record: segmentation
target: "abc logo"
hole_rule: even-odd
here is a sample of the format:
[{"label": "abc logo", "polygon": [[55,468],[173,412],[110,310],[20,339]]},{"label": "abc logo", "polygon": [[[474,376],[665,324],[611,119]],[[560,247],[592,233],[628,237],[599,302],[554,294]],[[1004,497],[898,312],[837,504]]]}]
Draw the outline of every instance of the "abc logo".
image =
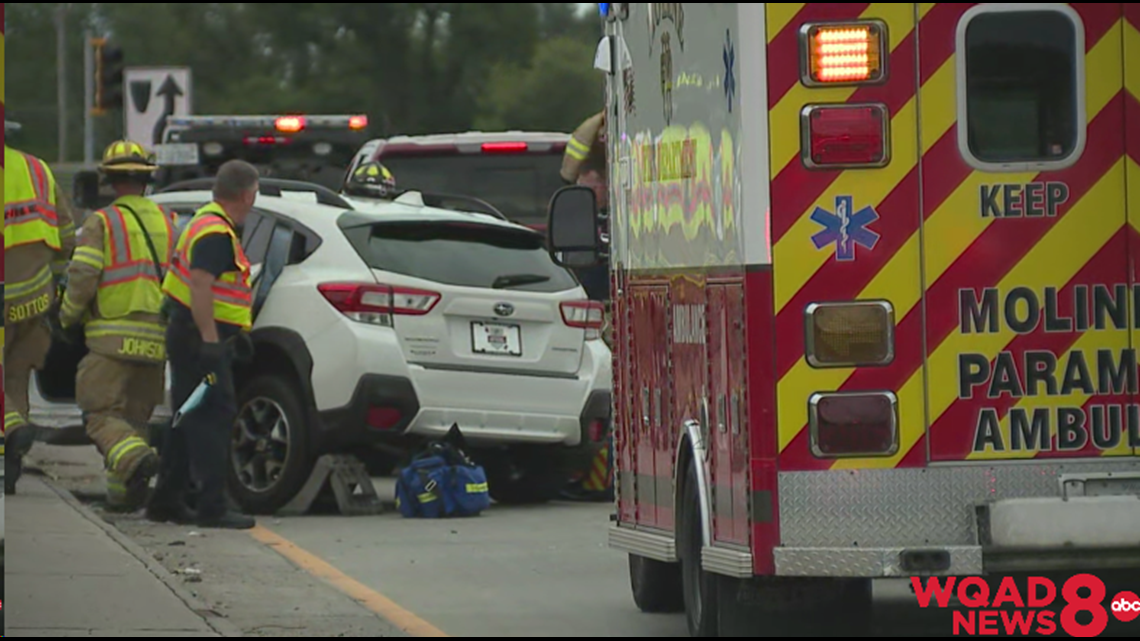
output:
[{"label": "abc logo", "polygon": [[1130,622],[1140,616],[1140,600],[1135,593],[1125,591],[1117,594],[1112,600],[1111,605],[1111,610],[1117,619],[1124,622]]}]

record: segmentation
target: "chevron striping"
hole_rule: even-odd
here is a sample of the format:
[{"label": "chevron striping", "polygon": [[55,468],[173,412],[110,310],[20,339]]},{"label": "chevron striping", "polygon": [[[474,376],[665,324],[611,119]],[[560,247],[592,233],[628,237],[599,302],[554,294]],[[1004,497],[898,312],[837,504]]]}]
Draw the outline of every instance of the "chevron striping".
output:
[{"label": "chevron striping", "polygon": [[[1093,187],[1076,202],[1012,269],[994,285],[1001,291],[1008,291],[1014,287],[1025,287],[1037,291],[1050,284],[1070,282],[1120,228],[1122,211],[1112,203],[1118,202],[1123,183],[1124,161],[1119,159],[1110,171],[1102,174]],[[956,361],[959,354],[965,352],[984,353],[992,359],[1014,339],[1014,334],[1004,326],[1000,332],[992,334],[951,334],[928,356],[929,416],[940,417],[953,403],[957,397]],[[911,423],[901,422],[900,454],[888,459],[837,462],[832,469],[893,467],[906,458],[925,433],[923,420]],[[925,381],[921,370],[903,385],[898,394],[900,409],[904,403],[921,406]],[[951,312],[951,322],[957,317]]]},{"label": "chevron striping", "polygon": [[[927,282],[932,282],[955,266],[959,271],[977,260],[956,260],[985,230],[984,223],[962,233],[963,218],[959,213],[976,209],[977,190],[986,175],[969,171],[958,157],[953,125],[956,116],[953,105],[955,62],[952,58],[940,66],[923,87],[922,139],[925,164],[937,169],[925,184],[928,237],[956,239],[956,250],[943,252],[941,260],[927,260]],[[793,357],[799,360],[781,380],[778,392],[780,447],[794,457],[794,466],[816,467],[818,463],[810,464],[803,429],[806,424],[806,397],[815,390],[884,388],[904,390],[910,400],[899,399],[903,423],[925,426],[921,380],[921,354],[909,354],[888,368],[813,370],[806,365],[800,352]],[[920,289],[901,286],[914,276],[919,237],[916,232],[859,295],[859,299],[884,298],[892,300],[900,323],[896,344],[908,344],[921,339],[922,318],[915,310],[920,300]],[[1086,66],[1093,69],[1119,64],[1120,40],[1112,35],[1114,21],[1093,20],[1088,23],[1090,39],[1087,45]],[[1119,86],[1110,79],[1090,83],[1087,99],[1090,122],[1119,92]],[[1097,140],[1113,135],[1111,128],[1113,116],[1107,115],[1097,129],[1103,132]],[[930,154],[941,147],[944,151],[944,164],[936,163]],[[1003,181],[1032,180],[1034,175],[1003,177]],[[787,357],[781,356],[778,367],[787,367]],[[786,264],[782,262],[776,272],[778,279]],[[812,289],[812,300],[823,300]],[[790,320],[781,329],[793,327]]]}]

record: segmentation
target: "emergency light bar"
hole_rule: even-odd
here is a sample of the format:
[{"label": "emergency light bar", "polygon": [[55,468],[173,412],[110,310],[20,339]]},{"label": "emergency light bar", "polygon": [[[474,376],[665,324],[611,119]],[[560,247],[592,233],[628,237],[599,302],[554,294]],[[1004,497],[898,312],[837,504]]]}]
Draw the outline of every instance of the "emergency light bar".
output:
[{"label": "emergency light bar", "polygon": [[888,41],[886,24],[878,19],[848,23],[805,24],[800,31],[801,49],[801,81],[808,87],[875,84],[885,81],[887,73],[888,52],[885,47]]},{"label": "emergency light bar", "polygon": [[367,115],[319,115],[315,116],[301,115],[255,115],[249,116],[227,115],[209,115],[207,116],[184,116],[170,117],[167,122],[169,126],[183,128],[201,128],[210,127],[264,129],[272,129],[286,133],[296,133],[308,128],[362,130],[368,127]]}]

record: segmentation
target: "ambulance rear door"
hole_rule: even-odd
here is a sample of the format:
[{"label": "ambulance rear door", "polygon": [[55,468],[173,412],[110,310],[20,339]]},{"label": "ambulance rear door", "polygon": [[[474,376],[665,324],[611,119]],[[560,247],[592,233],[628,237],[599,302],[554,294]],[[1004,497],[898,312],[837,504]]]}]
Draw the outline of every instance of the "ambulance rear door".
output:
[{"label": "ambulance rear door", "polygon": [[1122,127],[1125,111],[1123,5],[1119,3],[933,4],[919,22],[919,124],[927,381],[927,453],[930,463],[1135,456],[1128,425],[1137,424],[1136,371],[1130,316],[1133,277],[1129,267],[1130,226],[1126,203],[1126,152]]}]

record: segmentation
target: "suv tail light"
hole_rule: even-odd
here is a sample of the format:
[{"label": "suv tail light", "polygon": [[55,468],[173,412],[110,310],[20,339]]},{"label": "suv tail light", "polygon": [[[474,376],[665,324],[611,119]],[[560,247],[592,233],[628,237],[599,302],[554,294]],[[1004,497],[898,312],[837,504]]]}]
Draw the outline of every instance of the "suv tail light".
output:
[{"label": "suv tail light", "polygon": [[859,168],[884,167],[889,161],[889,118],[886,106],[881,104],[833,104],[829,105],[811,105],[804,108],[801,115],[801,125],[803,136],[802,158],[804,165],[810,169]]},{"label": "suv tail light", "polygon": [[323,283],[318,286],[318,290],[334,308],[355,321],[391,327],[394,315],[422,316],[431,312],[441,299],[441,295],[437,292],[379,284],[363,283]]},{"label": "suv tail light", "polygon": [[602,304],[594,301],[567,301],[560,304],[560,310],[564,323],[569,327],[586,329],[586,340],[600,339],[604,320],[604,308]]}]

